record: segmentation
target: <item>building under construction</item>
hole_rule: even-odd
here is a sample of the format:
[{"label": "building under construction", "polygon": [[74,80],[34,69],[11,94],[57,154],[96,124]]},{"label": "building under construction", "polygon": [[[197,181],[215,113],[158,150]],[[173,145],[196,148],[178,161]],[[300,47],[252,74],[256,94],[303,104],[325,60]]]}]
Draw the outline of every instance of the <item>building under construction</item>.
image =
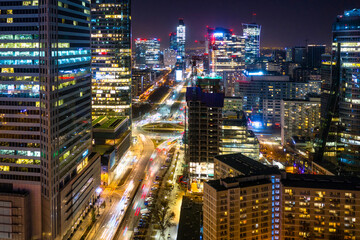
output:
[{"label": "building under construction", "polygon": [[187,161],[189,168],[189,176],[191,180],[204,180],[213,178],[214,165],[213,160],[214,156],[219,155],[221,133],[222,115],[222,110],[224,103],[224,95],[220,86],[221,77],[198,77],[197,80],[196,86],[191,87],[187,87],[186,98],[188,109],[188,140]]}]

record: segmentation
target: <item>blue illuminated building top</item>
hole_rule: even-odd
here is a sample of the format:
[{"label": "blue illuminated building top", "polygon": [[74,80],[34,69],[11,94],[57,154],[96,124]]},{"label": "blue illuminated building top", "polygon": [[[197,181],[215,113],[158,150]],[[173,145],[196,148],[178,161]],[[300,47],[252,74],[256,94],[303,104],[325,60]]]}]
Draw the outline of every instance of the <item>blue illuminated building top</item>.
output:
[{"label": "blue illuminated building top", "polygon": [[340,31],[355,30],[359,30],[360,28],[360,9],[355,9],[347,11],[346,12],[345,10],[344,15],[340,15],[338,16],[336,21],[333,25],[333,31]]},{"label": "blue illuminated building top", "polygon": [[344,16],[348,17],[355,16],[360,16],[360,9],[352,9],[354,10],[349,10],[344,12]]}]

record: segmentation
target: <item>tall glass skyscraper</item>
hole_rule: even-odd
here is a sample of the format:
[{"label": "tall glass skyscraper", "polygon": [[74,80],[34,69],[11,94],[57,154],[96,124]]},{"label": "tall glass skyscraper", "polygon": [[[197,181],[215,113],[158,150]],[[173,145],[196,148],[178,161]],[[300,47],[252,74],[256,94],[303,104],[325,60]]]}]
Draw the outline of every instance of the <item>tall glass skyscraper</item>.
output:
[{"label": "tall glass skyscraper", "polygon": [[160,39],[155,38],[145,39],[144,39],[139,38],[135,39],[135,59],[136,67],[144,69],[145,68],[151,68],[160,67],[161,63],[161,62]]},{"label": "tall glass skyscraper", "polygon": [[260,41],[261,25],[253,24],[247,24],[243,23],[242,25],[244,38],[245,37],[246,37],[245,44],[245,60],[247,64],[252,64],[255,62],[256,58],[260,57]]},{"label": "tall glass skyscraper", "polygon": [[177,39],[177,48],[178,54],[177,59],[178,57],[178,62],[184,65],[185,61],[185,52],[186,34],[186,28],[184,22],[184,21],[181,17],[179,20],[179,24],[177,28],[177,35],[176,33]]},{"label": "tall glass skyscraper", "polygon": [[92,91],[93,117],[102,115],[113,116],[123,116],[131,118],[131,15],[130,0],[92,0],[91,11],[92,66]]},{"label": "tall glass skyscraper", "polygon": [[[5,226],[8,220],[0,221],[0,238],[17,238],[24,235],[26,239],[54,239],[68,236],[77,222],[84,209],[88,205],[95,193],[95,188],[99,184],[100,164],[91,153],[91,74],[90,63],[91,59],[90,42],[90,3],[86,0],[69,1],[65,0],[30,0],[24,1],[12,0],[0,2],[1,17],[0,22],[0,154],[0,204],[11,209],[5,218],[23,222]],[[15,198],[22,198],[21,212],[14,212]],[[11,198],[6,198],[6,194],[11,194]]]},{"label": "tall glass skyscraper", "polygon": [[245,38],[241,36],[234,34],[232,30],[228,29],[220,28],[207,28],[207,42],[209,42],[209,46],[210,60],[210,66],[213,72],[218,74],[225,71],[231,71],[229,72],[238,71],[243,71],[245,68],[244,64],[245,42]]},{"label": "tall glass skyscraper", "polygon": [[177,51],[177,36],[175,32],[171,32],[169,35],[169,49]]},{"label": "tall glass skyscraper", "polygon": [[360,171],[360,89],[359,91],[360,82],[360,9],[354,9],[349,11],[345,11],[343,15],[339,15],[336,21],[333,25],[333,46],[336,51],[338,44],[340,44],[340,80],[339,103],[339,116],[342,129],[340,136],[340,141],[344,146],[344,150],[340,155],[339,162],[344,165],[344,168],[351,171],[355,170]]}]

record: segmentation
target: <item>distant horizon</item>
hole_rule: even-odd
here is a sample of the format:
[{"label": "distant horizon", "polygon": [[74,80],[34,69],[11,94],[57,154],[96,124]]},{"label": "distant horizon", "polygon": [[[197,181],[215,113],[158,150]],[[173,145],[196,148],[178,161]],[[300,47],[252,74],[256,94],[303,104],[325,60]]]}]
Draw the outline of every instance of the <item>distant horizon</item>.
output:
[{"label": "distant horizon", "polygon": [[[360,0],[317,0],[316,4],[310,0],[297,1],[295,4],[293,1],[283,0],[270,1],[264,0],[224,0],[222,1],[208,0],[205,5],[203,1],[195,0],[184,0],[174,6],[174,2],[165,0],[153,0],[151,1],[133,1],[132,10],[132,19],[133,39],[138,38],[145,38],[156,37],[161,39],[161,49],[167,48],[169,44],[169,32],[176,32],[176,27],[178,23],[178,18],[184,18],[184,22],[187,29],[187,48],[197,48],[195,40],[203,41],[206,33],[206,26],[234,29],[234,34],[242,34],[242,29],[241,24],[255,22],[262,25],[261,44],[262,47],[272,47],[283,48],[297,46],[304,46],[306,41],[310,44],[321,44],[330,45],[331,41],[332,25],[335,21],[337,16],[343,14],[345,10],[350,10],[356,8],[360,8]],[[256,13],[256,20],[254,21],[253,13]]]}]

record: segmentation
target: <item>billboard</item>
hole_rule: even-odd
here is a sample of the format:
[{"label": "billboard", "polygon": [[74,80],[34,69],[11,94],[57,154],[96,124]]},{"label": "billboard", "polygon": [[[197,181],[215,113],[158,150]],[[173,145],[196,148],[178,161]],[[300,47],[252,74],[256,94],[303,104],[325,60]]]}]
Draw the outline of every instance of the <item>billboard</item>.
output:
[{"label": "billboard", "polygon": [[176,81],[182,81],[183,79],[183,70],[175,70],[175,77]]}]

